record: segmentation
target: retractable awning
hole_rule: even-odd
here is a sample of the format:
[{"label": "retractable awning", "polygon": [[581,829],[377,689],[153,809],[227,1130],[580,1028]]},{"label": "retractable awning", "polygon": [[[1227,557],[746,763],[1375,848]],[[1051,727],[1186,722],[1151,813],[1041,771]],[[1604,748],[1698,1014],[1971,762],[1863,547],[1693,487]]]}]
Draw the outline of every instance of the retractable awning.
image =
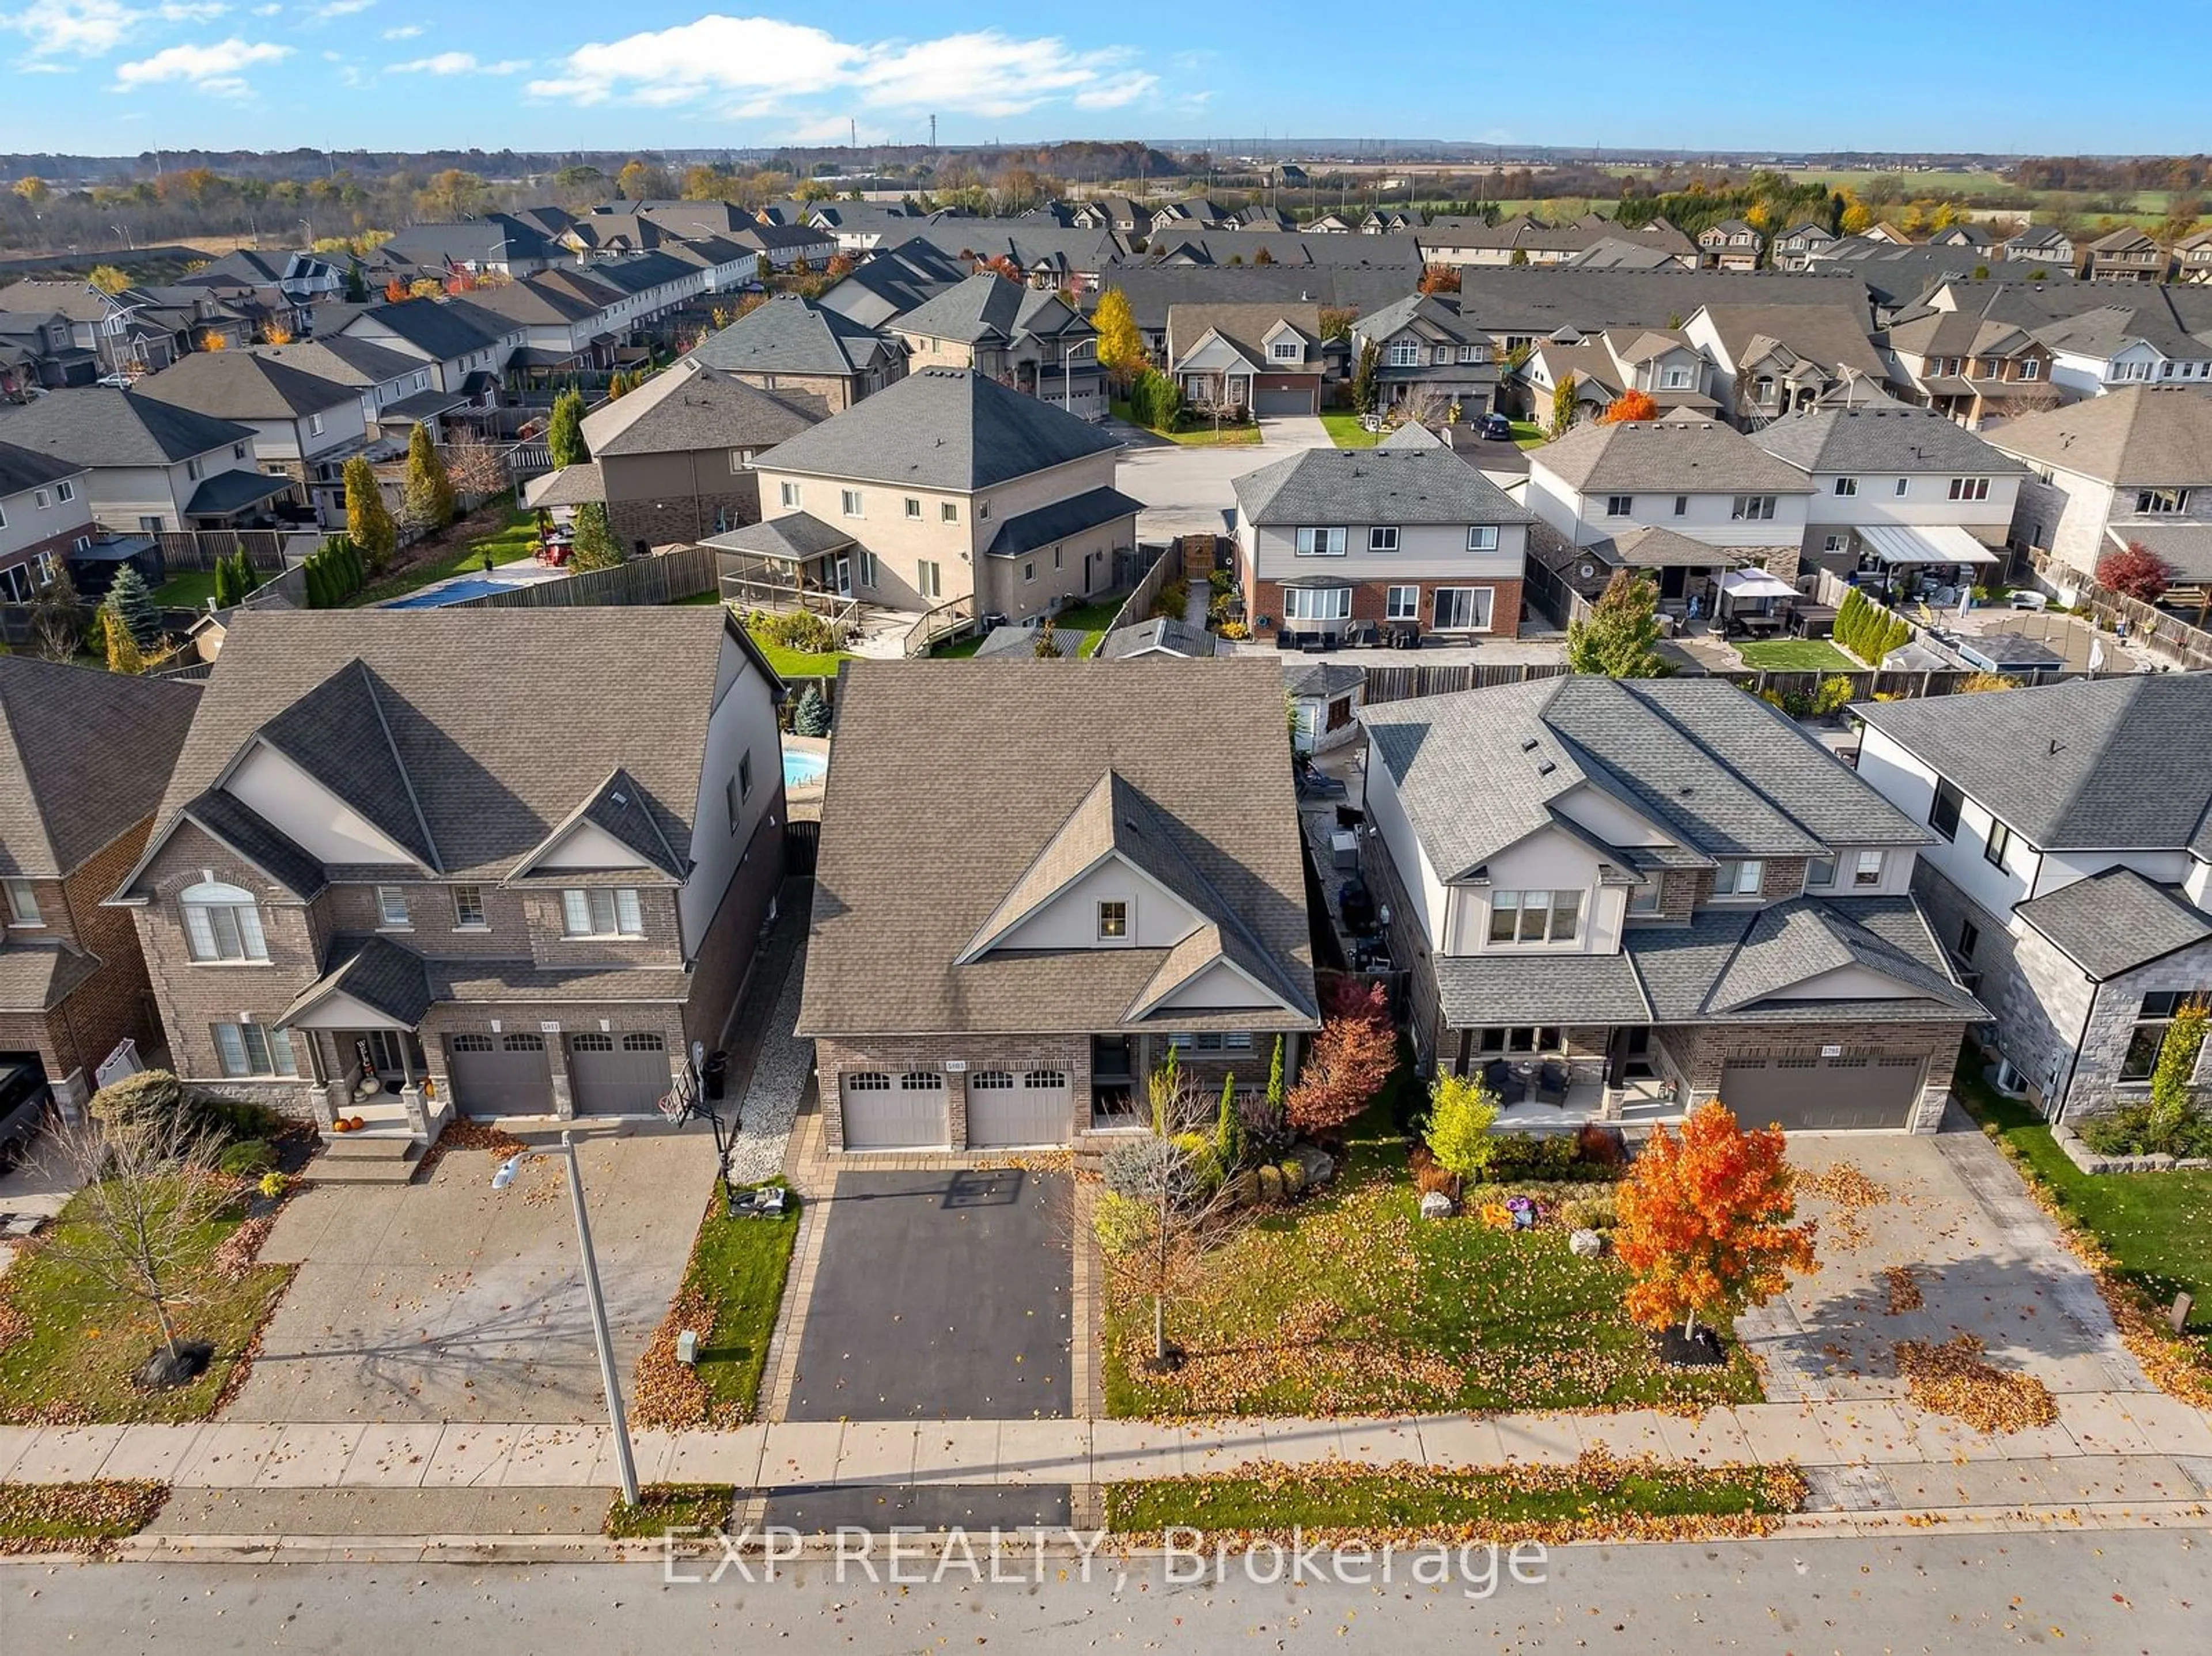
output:
[{"label": "retractable awning", "polygon": [[1910,527],[1900,525],[1868,525],[1858,528],[1858,537],[1882,564],[1899,565],[1996,564],[2002,561],[1963,529],[1954,525]]}]

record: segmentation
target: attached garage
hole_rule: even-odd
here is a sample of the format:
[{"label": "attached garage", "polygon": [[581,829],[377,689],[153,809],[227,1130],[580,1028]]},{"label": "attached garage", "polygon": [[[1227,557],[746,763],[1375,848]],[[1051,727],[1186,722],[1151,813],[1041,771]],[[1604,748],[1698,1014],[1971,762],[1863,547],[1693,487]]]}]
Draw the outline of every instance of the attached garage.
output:
[{"label": "attached garage", "polygon": [[503,1034],[459,1033],[447,1036],[447,1071],[457,1107],[461,1113],[473,1116],[550,1115],[553,1110],[550,1062],[543,1034],[513,1031]]},{"label": "attached garage", "polygon": [[971,1071],[968,1078],[968,1137],[969,1148],[1010,1148],[1066,1144],[1072,1137],[1069,1076],[1064,1070],[1036,1069],[1022,1071],[988,1070]]},{"label": "attached garage", "polygon": [[846,1072],[839,1080],[843,1147],[849,1150],[945,1148],[950,1140],[945,1076],[935,1071],[911,1071],[901,1074],[881,1071]]},{"label": "attached garage", "polygon": [[656,1113],[659,1100],[671,1090],[672,1077],[665,1039],[659,1032],[632,1032],[620,1034],[580,1033],[568,1036],[568,1064],[574,1110],[578,1115],[635,1115]]},{"label": "attached garage", "polygon": [[1253,395],[1254,414],[1261,417],[1314,415],[1317,410],[1317,382],[1309,379],[1288,376],[1262,376],[1256,383]]},{"label": "attached garage", "polygon": [[1923,1058],[1845,1054],[1834,1057],[1798,1056],[1731,1060],[1723,1066],[1719,1098],[1746,1127],[1776,1124],[1791,1131],[1907,1130],[1928,1064]]}]

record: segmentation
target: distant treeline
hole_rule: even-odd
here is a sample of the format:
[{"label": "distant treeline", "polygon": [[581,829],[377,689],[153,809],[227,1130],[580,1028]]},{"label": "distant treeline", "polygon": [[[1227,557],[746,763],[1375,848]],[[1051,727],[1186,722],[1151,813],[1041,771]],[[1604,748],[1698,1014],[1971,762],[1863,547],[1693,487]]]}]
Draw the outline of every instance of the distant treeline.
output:
[{"label": "distant treeline", "polygon": [[2007,170],[2006,178],[2026,189],[2125,193],[2152,190],[2198,193],[2212,182],[2212,158],[2199,155],[2183,157],[2142,157],[2126,159],[2077,156],[2028,158]]}]

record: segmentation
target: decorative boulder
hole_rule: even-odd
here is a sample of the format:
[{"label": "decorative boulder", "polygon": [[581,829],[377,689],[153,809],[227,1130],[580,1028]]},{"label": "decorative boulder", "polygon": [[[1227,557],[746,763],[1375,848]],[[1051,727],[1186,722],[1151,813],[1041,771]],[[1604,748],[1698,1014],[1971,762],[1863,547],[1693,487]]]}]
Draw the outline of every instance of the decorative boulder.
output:
[{"label": "decorative boulder", "polygon": [[1305,1186],[1311,1187],[1325,1184],[1333,1177],[1335,1168],[1334,1159],[1317,1147],[1309,1144],[1301,1144],[1296,1149],[1295,1156],[1304,1172]]},{"label": "decorative boulder", "polygon": [[1284,1197],[1284,1182],[1281,1169],[1273,1165],[1265,1165],[1256,1170],[1261,1198],[1268,1203],[1279,1202]]},{"label": "decorative boulder", "polygon": [[1577,1229],[1571,1233],[1569,1240],[1570,1252],[1578,1258],[1595,1259],[1602,1253],[1606,1241],[1601,1233],[1592,1229]]},{"label": "decorative boulder", "polygon": [[1419,1214],[1424,1219],[1440,1220],[1450,1217],[1455,1210],[1455,1205],[1451,1198],[1441,1192],[1429,1192],[1420,1198]]}]

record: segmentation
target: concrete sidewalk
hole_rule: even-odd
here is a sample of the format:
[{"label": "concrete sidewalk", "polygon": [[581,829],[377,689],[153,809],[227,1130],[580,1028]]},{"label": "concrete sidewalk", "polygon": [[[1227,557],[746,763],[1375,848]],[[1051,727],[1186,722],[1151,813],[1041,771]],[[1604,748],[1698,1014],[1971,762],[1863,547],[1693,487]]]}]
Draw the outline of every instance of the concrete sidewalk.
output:
[{"label": "concrete sidewalk", "polygon": [[[1215,1422],[1179,1426],[1112,1420],[778,1422],[727,1432],[638,1433],[634,1441],[641,1480],[727,1483],[759,1491],[824,1485],[1073,1484],[1230,1471],[1255,1462],[1419,1463],[1440,1467],[1568,1462],[1589,1448],[1692,1463],[1798,1463],[1847,1511],[1918,1506],[1937,1487],[1987,1491],[1989,1499],[2201,1501],[2212,1496],[2212,1418],[2160,1393],[2062,1396],[2057,1425],[1993,1438],[1887,1401],[1746,1405],[1713,1410],[1697,1420],[1656,1412]],[[591,1425],[214,1423],[205,1425],[0,1429],[0,1481],[27,1483],[142,1477],[200,1489],[607,1488],[616,1480],[607,1429]]]}]

